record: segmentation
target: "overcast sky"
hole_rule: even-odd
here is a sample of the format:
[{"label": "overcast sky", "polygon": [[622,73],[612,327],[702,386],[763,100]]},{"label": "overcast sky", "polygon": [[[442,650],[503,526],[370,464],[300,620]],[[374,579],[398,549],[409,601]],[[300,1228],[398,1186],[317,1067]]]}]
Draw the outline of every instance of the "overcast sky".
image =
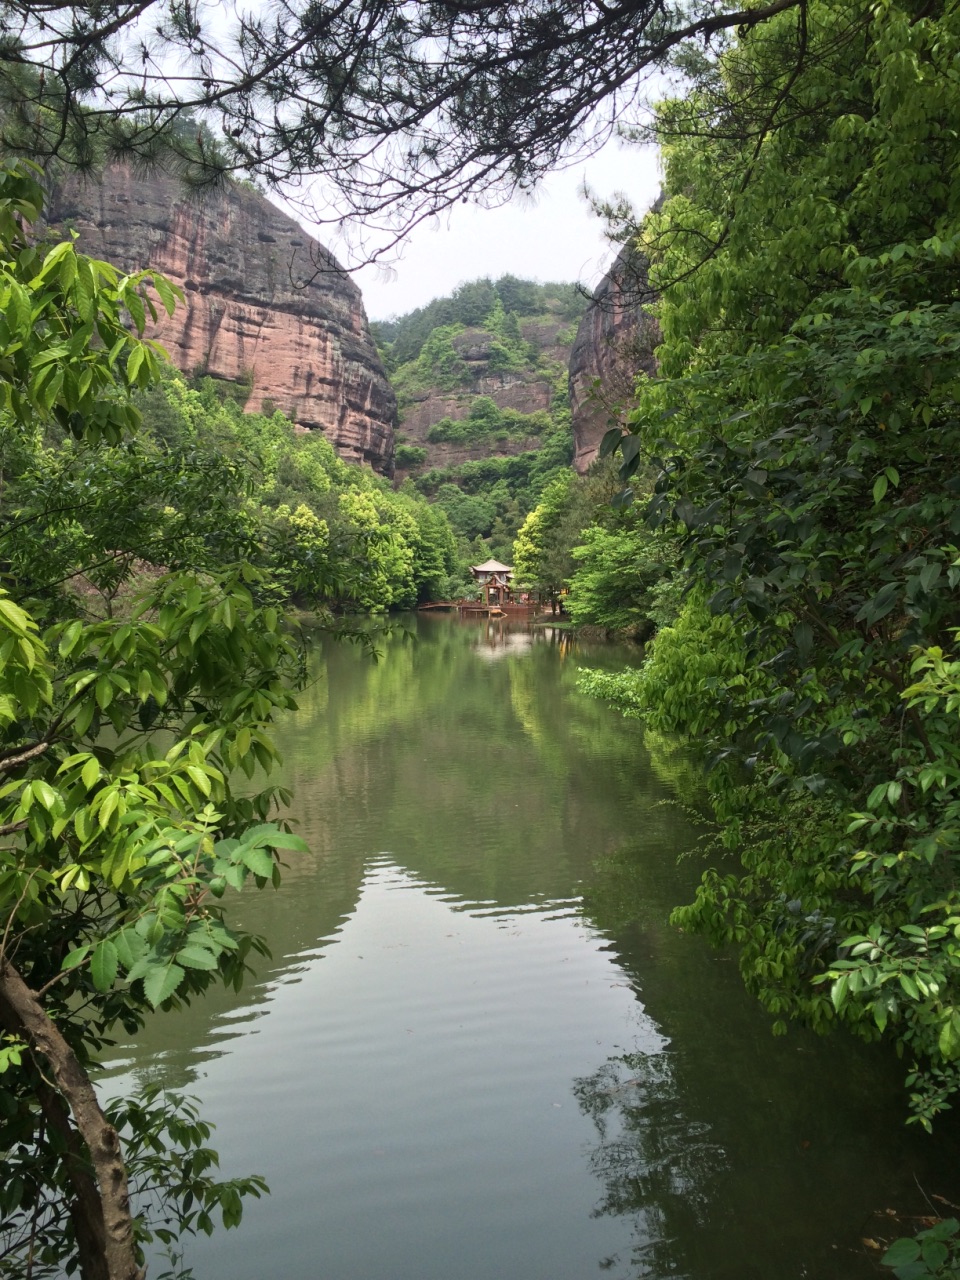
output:
[{"label": "overcast sky", "polygon": [[[420,226],[413,233],[390,270],[368,266],[354,273],[370,319],[382,319],[405,313],[449,293],[461,282],[488,276],[494,279],[504,274],[542,281],[580,281],[589,287],[599,282],[615,251],[604,238],[602,221],[593,215],[581,192],[584,180],[601,199],[623,191],[640,211],[647,209],[656,197],[660,185],[657,158],[654,148],[624,147],[614,140],[597,155],[549,178],[533,198],[491,210],[459,205],[437,222]],[[346,257],[329,238],[329,228],[315,228],[313,233],[342,259]]]}]

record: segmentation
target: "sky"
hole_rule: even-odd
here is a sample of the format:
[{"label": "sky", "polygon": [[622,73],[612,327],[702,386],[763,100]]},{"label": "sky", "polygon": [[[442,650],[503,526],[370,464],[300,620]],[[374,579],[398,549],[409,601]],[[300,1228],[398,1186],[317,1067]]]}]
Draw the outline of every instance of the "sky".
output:
[{"label": "sky", "polygon": [[[652,204],[659,190],[659,167],[654,147],[624,146],[613,139],[596,155],[546,179],[533,196],[488,211],[473,205],[458,205],[441,218],[415,228],[389,268],[368,265],[352,274],[362,291],[368,318],[381,319],[404,314],[452,291],[459,283],[488,276],[493,279],[505,274],[542,281],[578,281],[589,287],[598,284],[616,251],[604,238],[602,220],[596,217],[581,194],[584,179],[595,194],[604,199],[623,192],[641,213]],[[312,233],[335,252],[342,262],[346,256],[329,239],[329,228],[312,228]]]}]

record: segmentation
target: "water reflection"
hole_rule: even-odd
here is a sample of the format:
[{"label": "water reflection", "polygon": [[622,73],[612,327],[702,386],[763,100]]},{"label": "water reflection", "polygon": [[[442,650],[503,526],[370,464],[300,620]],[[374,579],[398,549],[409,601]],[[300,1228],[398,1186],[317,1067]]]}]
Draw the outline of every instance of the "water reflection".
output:
[{"label": "water reflection", "polygon": [[600,1270],[623,1280],[646,1275],[732,1280],[850,1280],[873,1273],[856,1235],[868,1211],[919,1182],[950,1195],[951,1154],[901,1126],[899,1069],[847,1041],[772,1040],[768,1021],[741,989],[733,962],[668,927],[669,908],[690,895],[700,867],[677,854],[696,847],[701,828],[668,800],[694,798],[700,782],[689,756],[576,692],[577,666],[635,661],[636,651],[582,646],[561,630],[433,618],[417,621],[418,643],[387,636],[378,664],[350,646],[318,645],[301,713],[282,728],[285,775],[310,852],[290,857],[281,891],[240,896],[230,908],[240,925],[266,936],[273,953],[241,996],[219,991],[181,1014],[158,1017],[105,1065],[109,1074],[190,1087],[202,1095],[227,1172],[265,1172],[275,1194],[254,1208],[244,1229],[199,1246],[194,1264],[206,1280],[254,1280],[267,1266],[290,1280],[581,1279]]},{"label": "water reflection", "polygon": [[533,625],[521,622],[491,618],[478,622],[466,621],[461,625],[468,626],[477,635],[473,645],[474,652],[481,658],[492,659],[521,655],[527,652],[535,645],[548,645],[556,649],[562,658],[575,654],[582,648],[574,633],[564,628],[541,624]]},{"label": "water reflection", "polygon": [[625,1216],[630,1219],[632,1239],[628,1257],[609,1256],[604,1269],[639,1275],[675,1276],[684,1270],[685,1241],[708,1220],[708,1205],[722,1194],[722,1175],[729,1165],[725,1151],[714,1139],[710,1124],[695,1121],[682,1107],[672,1057],[663,1050],[656,1054],[621,1054],[607,1060],[594,1074],[576,1080],[573,1092],[584,1114],[592,1118],[599,1140],[590,1155],[590,1168],[604,1187],[595,1214]]}]

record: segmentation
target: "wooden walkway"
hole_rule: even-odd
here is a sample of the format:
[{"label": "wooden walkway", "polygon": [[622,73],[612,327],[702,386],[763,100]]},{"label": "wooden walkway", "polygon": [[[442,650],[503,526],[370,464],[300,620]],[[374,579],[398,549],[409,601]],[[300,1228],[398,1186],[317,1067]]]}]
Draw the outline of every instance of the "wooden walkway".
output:
[{"label": "wooden walkway", "polygon": [[536,605],[507,603],[502,605],[491,605],[478,601],[458,600],[456,601],[435,601],[427,602],[418,606],[418,611],[424,611],[437,609],[448,610],[458,610],[462,616],[467,614],[476,615],[483,615],[524,617],[532,615],[536,612]]}]

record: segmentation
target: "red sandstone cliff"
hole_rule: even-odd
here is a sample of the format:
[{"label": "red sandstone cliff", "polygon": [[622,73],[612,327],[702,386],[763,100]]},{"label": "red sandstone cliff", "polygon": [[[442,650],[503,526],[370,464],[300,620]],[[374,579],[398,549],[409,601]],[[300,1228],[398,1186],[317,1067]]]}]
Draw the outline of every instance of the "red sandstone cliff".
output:
[{"label": "red sandstone cliff", "polygon": [[138,176],[127,166],[113,166],[96,183],[70,177],[53,185],[50,204],[51,221],[77,230],[81,249],[129,271],[150,266],[162,271],[184,290],[186,300],[171,320],[163,317],[155,332],[178,369],[236,381],[253,380],[248,407],[255,412],[268,400],[303,426],[322,431],[345,460],[369,463],[377,472],[392,474],[396,401],[368,330],[360,291],[328,251],[254,189],[236,185],[201,200],[187,197],[174,179],[162,175]]},{"label": "red sandstone cliff", "polygon": [[653,352],[660,338],[655,318],[646,311],[654,296],[647,282],[646,260],[628,247],[622,250],[593,296],[593,300],[581,320],[570,356],[569,384],[574,442],[574,467],[582,475],[595,459],[604,433],[620,421],[623,407],[630,404],[636,374],[641,371],[652,374],[656,367]]}]

